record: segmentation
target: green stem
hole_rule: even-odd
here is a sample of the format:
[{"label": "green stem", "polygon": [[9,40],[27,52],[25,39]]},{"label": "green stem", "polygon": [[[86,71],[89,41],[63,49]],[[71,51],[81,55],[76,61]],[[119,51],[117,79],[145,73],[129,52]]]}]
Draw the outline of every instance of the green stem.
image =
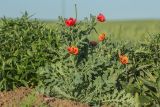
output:
[{"label": "green stem", "polygon": [[94,30],[99,36],[98,30],[97,32],[96,28],[94,28]]},{"label": "green stem", "polygon": [[77,70],[75,64],[74,57],[71,57],[71,60],[76,74]]},{"label": "green stem", "polygon": [[77,4],[75,4],[75,9],[76,21],[77,19]]},{"label": "green stem", "polygon": [[129,82],[129,77],[128,66],[127,65],[123,65],[125,66],[125,72],[127,72],[127,82]]}]

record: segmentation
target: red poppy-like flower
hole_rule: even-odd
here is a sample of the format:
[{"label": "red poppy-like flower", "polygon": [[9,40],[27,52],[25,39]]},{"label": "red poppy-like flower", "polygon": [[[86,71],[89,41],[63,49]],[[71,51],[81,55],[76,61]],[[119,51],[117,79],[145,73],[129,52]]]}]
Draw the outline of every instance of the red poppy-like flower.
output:
[{"label": "red poppy-like flower", "polygon": [[68,47],[67,49],[69,53],[72,53],[73,51],[73,47]]},{"label": "red poppy-like flower", "polygon": [[92,46],[96,46],[97,44],[97,42],[95,41],[91,41],[88,43]]},{"label": "red poppy-like flower", "polygon": [[74,55],[78,55],[79,51],[77,47],[74,47],[73,49],[73,53]]},{"label": "red poppy-like flower", "polygon": [[121,63],[124,64],[128,64],[129,61],[127,60],[129,60],[127,56],[125,55],[120,55],[119,53],[119,58]]},{"label": "red poppy-like flower", "polygon": [[70,18],[65,20],[65,22],[66,26],[71,27],[69,26],[74,26],[76,23],[76,19],[70,17]]},{"label": "red poppy-like flower", "polygon": [[79,51],[77,47],[71,46],[72,47],[68,47],[67,49],[70,54],[78,55]]},{"label": "red poppy-like flower", "polygon": [[99,41],[103,41],[105,38],[105,33],[101,33],[103,34],[99,35],[98,39]]},{"label": "red poppy-like flower", "polygon": [[99,13],[98,17],[97,15],[97,20],[101,22],[104,22],[106,20],[104,15],[102,13]]}]

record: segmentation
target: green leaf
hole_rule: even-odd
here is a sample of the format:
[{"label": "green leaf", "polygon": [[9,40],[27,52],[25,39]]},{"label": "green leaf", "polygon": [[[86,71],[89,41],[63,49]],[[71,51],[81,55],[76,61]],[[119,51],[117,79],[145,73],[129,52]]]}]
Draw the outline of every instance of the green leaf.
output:
[{"label": "green leaf", "polygon": [[144,95],[142,96],[143,95],[139,96],[139,98],[141,105],[150,105],[148,104],[152,103],[152,99],[149,97]]},{"label": "green leaf", "polygon": [[160,77],[159,77],[156,82],[157,84],[157,85],[159,96],[160,99]]},{"label": "green leaf", "polygon": [[32,57],[33,55],[33,53],[29,50],[27,50],[27,54]]},{"label": "green leaf", "polygon": [[141,107],[140,99],[138,93],[136,93],[135,96],[134,100],[135,98],[135,107]]},{"label": "green leaf", "polygon": [[55,86],[54,87],[54,88],[56,92],[64,97],[65,97],[69,99],[74,99],[74,98],[65,92],[60,89],[59,87]]},{"label": "green leaf", "polygon": [[146,85],[147,85],[151,87],[155,87],[155,84],[152,82],[148,81],[145,79],[141,77],[138,78]]}]

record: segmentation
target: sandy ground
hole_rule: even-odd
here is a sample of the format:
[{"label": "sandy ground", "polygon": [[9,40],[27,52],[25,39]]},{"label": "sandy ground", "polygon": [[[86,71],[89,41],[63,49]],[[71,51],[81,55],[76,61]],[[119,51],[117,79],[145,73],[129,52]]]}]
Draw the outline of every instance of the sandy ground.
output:
[{"label": "sandy ground", "polygon": [[[20,87],[22,88],[19,88],[13,91],[4,92],[0,92],[0,107],[19,107],[23,106],[21,104],[21,102],[26,100],[24,99],[34,91],[30,88]],[[84,104],[68,100],[62,100],[46,96],[38,94],[34,95],[36,96],[36,101],[30,106],[33,107],[43,107],[39,105],[43,103],[49,107],[90,107],[86,104]]]}]

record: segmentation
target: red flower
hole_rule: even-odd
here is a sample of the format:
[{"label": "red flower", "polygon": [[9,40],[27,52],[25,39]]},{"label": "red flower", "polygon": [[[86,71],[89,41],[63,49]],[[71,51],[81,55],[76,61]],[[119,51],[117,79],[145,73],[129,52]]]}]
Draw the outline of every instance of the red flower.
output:
[{"label": "red flower", "polygon": [[99,13],[98,17],[97,15],[97,20],[101,22],[104,22],[106,20],[104,15],[102,13]]},{"label": "red flower", "polygon": [[69,26],[74,26],[76,23],[76,19],[72,18],[68,18],[70,19],[66,19],[65,22],[66,26],[71,27]]},{"label": "red flower", "polygon": [[67,49],[69,53],[72,53],[73,51],[73,47],[68,47]]},{"label": "red flower", "polygon": [[99,41],[103,41],[105,38],[105,33],[101,33],[103,34],[99,35],[98,39]]},{"label": "red flower", "polygon": [[73,49],[73,53],[74,55],[78,55],[79,51],[77,47],[74,47]]},{"label": "red flower", "polygon": [[95,41],[91,41],[89,42],[91,46],[96,46],[97,44],[97,42]]},{"label": "red flower", "polygon": [[78,55],[79,51],[77,47],[71,46],[72,47],[68,47],[67,49],[70,54]]},{"label": "red flower", "polygon": [[123,55],[120,55],[119,53],[119,58],[121,63],[124,64],[128,64],[128,60],[129,60],[127,56]]}]

